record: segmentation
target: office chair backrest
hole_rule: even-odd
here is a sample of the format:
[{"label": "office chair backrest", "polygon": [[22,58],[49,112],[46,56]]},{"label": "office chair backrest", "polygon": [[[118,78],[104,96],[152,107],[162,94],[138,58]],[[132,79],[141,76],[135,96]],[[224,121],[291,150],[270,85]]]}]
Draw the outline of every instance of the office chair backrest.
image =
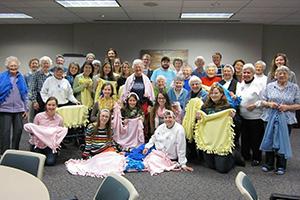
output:
[{"label": "office chair backrest", "polygon": [[119,175],[111,173],[110,175],[106,177],[100,185],[94,197],[94,200],[133,200],[137,199],[139,195],[138,194],[132,183],[125,178]]},{"label": "office chair backrest", "polygon": [[240,171],[236,177],[235,182],[237,187],[243,196],[248,200],[258,200],[258,197],[255,189],[251,181],[248,177],[244,172]]},{"label": "office chair backrest", "polygon": [[42,154],[26,151],[16,150],[12,150],[10,149],[5,151],[1,159],[0,164],[6,166],[16,168],[27,172],[39,178],[40,179],[42,179],[43,175],[44,164],[45,162],[46,156]]}]

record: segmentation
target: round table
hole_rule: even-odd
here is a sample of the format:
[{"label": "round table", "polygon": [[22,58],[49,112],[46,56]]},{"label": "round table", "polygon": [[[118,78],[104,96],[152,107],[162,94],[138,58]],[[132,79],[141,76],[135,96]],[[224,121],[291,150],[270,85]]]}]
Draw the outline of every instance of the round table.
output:
[{"label": "round table", "polygon": [[50,200],[50,198],[48,190],[42,181],[36,177],[24,171],[17,169],[0,165],[0,174],[1,180],[0,195],[0,199],[4,199],[17,200],[21,199],[42,200]]}]

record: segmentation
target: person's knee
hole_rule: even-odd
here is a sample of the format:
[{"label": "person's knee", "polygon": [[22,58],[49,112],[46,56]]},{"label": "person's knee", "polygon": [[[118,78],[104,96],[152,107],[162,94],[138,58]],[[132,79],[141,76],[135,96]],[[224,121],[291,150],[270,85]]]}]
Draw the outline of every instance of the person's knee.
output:
[{"label": "person's knee", "polygon": [[46,157],[45,165],[46,164],[48,166],[54,166],[56,163],[56,154],[55,154],[51,153],[53,154],[48,154]]}]

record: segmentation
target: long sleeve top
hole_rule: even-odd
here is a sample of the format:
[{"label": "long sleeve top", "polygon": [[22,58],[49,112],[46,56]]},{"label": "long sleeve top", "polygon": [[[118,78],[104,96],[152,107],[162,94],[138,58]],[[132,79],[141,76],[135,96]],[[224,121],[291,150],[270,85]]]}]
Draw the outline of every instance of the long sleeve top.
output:
[{"label": "long sleeve top", "polygon": [[186,156],[186,142],[184,128],[179,123],[175,122],[174,126],[171,128],[167,128],[166,124],[164,123],[157,128],[155,132],[151,137],[149,141],[144,147],[148,149],[155,145],[156,149],[162,151],[166,153],[170,159],[178,159],[178,163],[182,166],[186,165],[187,161]]},{"label": "long sleeve top", "polygon": [[65,79],[58,79],[53,76],[53,77],[48,78],[44,83],[40,93],[42,98],[45,103],[47,99],[52,96],[56,97],[58,101],[58,104],[65,104],[69,102],[70,100],[72,103],[76,103],[79,101],[74,97],[73,92],[73,91],[69,82]]}]

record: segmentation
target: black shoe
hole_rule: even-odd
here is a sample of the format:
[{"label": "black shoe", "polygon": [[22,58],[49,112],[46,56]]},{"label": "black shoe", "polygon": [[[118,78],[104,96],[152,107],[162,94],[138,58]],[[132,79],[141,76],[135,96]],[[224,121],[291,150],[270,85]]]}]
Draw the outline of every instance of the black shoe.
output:
[{"label": "black shoe", "polygon": [[233,152],[234,162],[235,160],[235,165],[245,167],[246,165],[244,158],[242,157],[239,151],[235,150]]},{"label": "black shoe", "polygon": [[251,165],[252,166],[259,166],[260,165],[260,161],[256,160],[252,160]]}]

